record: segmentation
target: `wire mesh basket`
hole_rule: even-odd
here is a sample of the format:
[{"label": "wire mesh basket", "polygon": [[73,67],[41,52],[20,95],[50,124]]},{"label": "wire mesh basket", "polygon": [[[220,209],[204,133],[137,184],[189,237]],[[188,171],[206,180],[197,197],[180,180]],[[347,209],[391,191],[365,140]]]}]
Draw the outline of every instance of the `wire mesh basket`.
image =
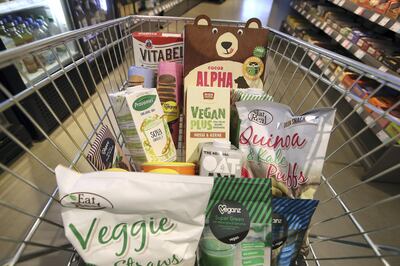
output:
[{"label": "wire mesh basket", "polygon": [[[10,109],[18,112],[45,139],[28,147],[5,123],[1,122],[0,131],[9,139],[23,150],[24,154],[9,164],[0,163],[2,171],[0,182],[0,213],[2,218],[0,232],[1,265],[73,265],[78,264],[80,260],[64,236],[54,172],[56,165],[62,164],[81,172],[97,170],[85,159],[99,128],[107,124],[120,143],[124,143],[108,98],[108,93],[122,90],[126,84],[128,67],[134,64],[134,57],[131,33],[135,31],[152,31],[181,32],[185,24],[194,21],[189,18],[131,16],[62,34],[0,53],[0,66],[2,70],[20,65],[21,60],[27,56],[40,57],[42,53],[50,51],[55,60],[53,69],[41,63],[41,78],[34,78],[20,71],[26,88],[14,94],[9,84],[1,82],[0,91],[8,98],[0,103],[0,112],[5,115]],[[399,185],[375,182],[399,171],[400,164],[398,159],[392,158],[395,163],[366,177],[366,169],[370,169],[388,149],[397,148],[398,134],[370,143],[372,129],[382,118],[398,126],[400,121],[395,115],[400,101],[395,102],[389,109],[378,108],[369,101],[373,96],[388,89],[400,92],[400,79],[324,49],[309,44],[270,28],[269,41],[267,52],[265,91],[274,97],[275,101],[287,104],[298,114],[317,107],[334,107],[338,110],[324,166],[321,185],[316,195],[320,203],[310,227],[310,251],[301,263],[312,265],[400,265]],[[363,98],[351,93],[360,79],[372,79],[376,85],[371,94]],[[359,117],[359,110],[375,113],[375,117],[366,122]],[[354,72],[351,84],[343,85],[341,76],[348,71]],[[242,22],[215,20],[214,24],[244,26]],[[42,120],[44,115],[55,123],[55,129],[49,130]],[[51,97],[46,97],[44,89],[47,85],[51,91]],[[66,112],[67,116],[59,116],[60,107]],[[34,106],[26,100],[36,98]],[[39,104],[41,112],[32,112]],[[359,128],[353,128],[359,122]],[[72,105],[72,100],[79,104]]]}]

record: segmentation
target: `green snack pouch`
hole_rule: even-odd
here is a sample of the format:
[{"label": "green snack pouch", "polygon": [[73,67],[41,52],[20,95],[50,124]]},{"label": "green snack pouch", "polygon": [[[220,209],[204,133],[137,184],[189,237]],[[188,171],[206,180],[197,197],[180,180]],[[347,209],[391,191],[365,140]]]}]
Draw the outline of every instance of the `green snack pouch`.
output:
[{"label": "green snack pouch", "polygon": [[214,184],[206,212],[206,225],[201,238],[198,251],[198,266],[269,266],[271,259],[271,223],[272,219],[271,186],[271,180],[258,178],[250,179],[217,177],[214,181]]}]

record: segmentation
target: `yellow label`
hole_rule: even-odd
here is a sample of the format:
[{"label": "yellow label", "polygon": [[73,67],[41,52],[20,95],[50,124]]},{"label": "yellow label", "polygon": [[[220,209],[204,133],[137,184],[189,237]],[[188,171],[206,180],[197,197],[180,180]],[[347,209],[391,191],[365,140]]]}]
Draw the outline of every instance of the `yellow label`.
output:
[{"label": "yellow label", "polygon": [[163,103],[162,102],[162,106],[167,122],[170,122],[178,119],[179,117],[179,107],[178,107],[176,102],[174,101],[168,101]]}]

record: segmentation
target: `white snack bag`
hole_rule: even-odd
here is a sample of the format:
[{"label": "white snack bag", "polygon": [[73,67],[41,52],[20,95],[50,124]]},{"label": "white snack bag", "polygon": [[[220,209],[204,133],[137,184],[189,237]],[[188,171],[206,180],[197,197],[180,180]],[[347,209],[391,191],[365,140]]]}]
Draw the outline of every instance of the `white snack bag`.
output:
[{"label": "white snack bag", "polygon": [[213,178],[190,176],[126,172],[96,172],[81,174],[59,165],[56,169],[56,175],[62,209],[62,217],[66,236],[85,262],[98,266],[103,265],[140,265],[147,266],[170,265],[193,266],[195,261],[195,252],[205,223],[205,212],[213,184]]},{"label": "white snack bag", "polygon": [[289,106],[268,101],[241,101],[236,103],[240,121],[240,131],[238,136],[239,148],[243,153],[247,162],[243,172],[247,173],[248,177],[272,178],[273,196],[285,196],[297,198],[312,199],[315,192],[320,183],[324,160],[335,116],[335,108],[323,108],[311,110],[301,115],[294,115]]}]

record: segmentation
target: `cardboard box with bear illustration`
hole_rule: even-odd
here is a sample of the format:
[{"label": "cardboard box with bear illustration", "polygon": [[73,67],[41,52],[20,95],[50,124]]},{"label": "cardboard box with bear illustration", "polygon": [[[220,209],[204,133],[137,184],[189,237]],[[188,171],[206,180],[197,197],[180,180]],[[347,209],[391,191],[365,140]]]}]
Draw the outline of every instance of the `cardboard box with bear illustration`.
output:
[{"label": "cardboard box with bear illustration", "polygon": [[200,15],[195,20],[193,25],[185,25],[184,36],[184,81],[185,91],[188,87],[229,88],[263,88],[263,83],[265,72],[265,64],[268,30],[262,27],[260,20],[253,18],[247,21],[245,27],[223,26],[212,25],[210,18],[204,15]]}]

